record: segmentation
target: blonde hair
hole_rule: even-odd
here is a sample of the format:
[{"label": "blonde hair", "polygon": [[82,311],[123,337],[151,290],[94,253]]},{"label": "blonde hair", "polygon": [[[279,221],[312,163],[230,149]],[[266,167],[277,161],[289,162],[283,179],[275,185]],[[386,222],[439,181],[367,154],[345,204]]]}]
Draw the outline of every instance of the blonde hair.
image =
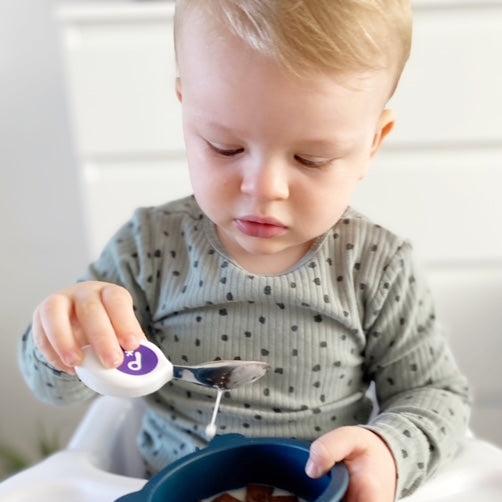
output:
[{"label": "blonde hair", "polygon": [[388,70],[393,72],[392,96],[410,53],[412,33],[412,16],[410,0],[177,0],[175,19],[175,43],[185,12],[194,7],[202,8],[226,26],[228,30],[261,54],[271,57],[294,75],[305,77],[315,72],[335,72],[339,75],[376,70]]}]

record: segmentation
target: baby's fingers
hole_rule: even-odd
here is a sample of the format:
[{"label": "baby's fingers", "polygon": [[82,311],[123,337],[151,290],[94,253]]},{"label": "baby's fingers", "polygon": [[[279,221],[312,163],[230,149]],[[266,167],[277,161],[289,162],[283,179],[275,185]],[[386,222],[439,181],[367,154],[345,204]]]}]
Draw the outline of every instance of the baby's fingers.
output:
[{"label": "baby's fingers", "polygon": [[110,319],[104,306],[101,297],[99,289],[91,288],[82,288],[74,291],[74,311],[76,319],[83,332],[85,337],[91,345],[94,351],[102,363],[105,367],[117,367],[123,360],[123,353]]},{"label": "baby's fingers", "polygon": [[141,341],[146,339],[141,327],[133,311],[133,303],[131,295],[125,288],[110,284],[109,286],[105,286],[101,291],[101,298],[116,335],[122,347],[126,350],[135,350],[139,345]]},{"label": "baby's fingers", "polygon": [[38,309],[36,309],[34,313],[32,325],[32,333],[35,344],[43,354],[50,365],[58,370],[74,375],[75,373],[74,369],[70,366],[68,366],[63,362],[50,343],[46,335],[41,322]]},{"label": "baby's fingers", "polygon": [[70,298],[64,294],[53,294],[46,299],[38,308],[40,317],[40,321],[44,332],[50,344],[65,365],[73,367],[81,361],[82,355],[80,348],[76,342],[70,322],[71,309],[72,307]]}]

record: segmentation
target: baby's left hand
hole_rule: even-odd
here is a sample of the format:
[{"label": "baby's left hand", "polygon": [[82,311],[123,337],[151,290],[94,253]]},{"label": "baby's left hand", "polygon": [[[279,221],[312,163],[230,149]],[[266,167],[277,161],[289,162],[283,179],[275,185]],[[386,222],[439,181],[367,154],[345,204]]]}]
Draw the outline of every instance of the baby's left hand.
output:
[{"label": "baby's left hand", "polygon": [[392,454],[385,442],[376,434],[364,428],[356,426],[347,426],[336,429],[325,434],[313,442],[310,448],[310,456],[306,471],[309,476],[316,478],[324,474],[332,468],[336,462],[344,461],[350,473],[350,482],[345,502],[392,502],[395,496],[396,482],[396,465]]}]

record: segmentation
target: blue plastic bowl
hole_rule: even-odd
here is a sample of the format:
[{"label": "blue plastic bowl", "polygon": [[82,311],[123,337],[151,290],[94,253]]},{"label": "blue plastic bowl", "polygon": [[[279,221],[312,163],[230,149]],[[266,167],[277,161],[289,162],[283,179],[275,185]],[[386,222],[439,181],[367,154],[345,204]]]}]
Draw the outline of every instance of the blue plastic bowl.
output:
[{"label": "blue plastic bowl", "polygon": [[309,456],[309,443],[287,439],[265,438],[247,438],[238,434],[230,434],[215,437],[206,448],[188,455],[171,464],[161,471],[146,484],[142,490],[121,497],[115,502],[196,502],[223,492],[243,487],[250,483],[266,484],[288,491],[309,502],[336,502],[342,500],[347,490],[349,482],[348,470],[343,463],[339,463],[327,474],[320,478],[312,479],[305,474],[305,465]]}]

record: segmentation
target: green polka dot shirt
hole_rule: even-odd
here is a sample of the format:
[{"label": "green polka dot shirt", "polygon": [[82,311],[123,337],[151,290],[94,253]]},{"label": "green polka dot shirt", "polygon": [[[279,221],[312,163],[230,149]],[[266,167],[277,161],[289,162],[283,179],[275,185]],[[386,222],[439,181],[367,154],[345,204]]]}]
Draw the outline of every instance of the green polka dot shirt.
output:
[{"label": "green polka dot shirt", "polygon": [[[91,264],[84,278],[122,284],[132,294],[135,312],[148,338],[160,347],[174,364],[193,364],[220,359],[263,360],[272,366],[267,374],[253,384],[225,392],[217,420],[218,434],[235,432],[254,437],[291,437],[310,441],[341,425],[358,425],[374,431],[389,445],[398,467],[398,496],[412,493],[438,467],[453,456],[467,429],[471,396],[464,376],[460,373],[437,320],[431,293],[414,263],[410,244],[349,207],[329,232],[319,237],[306,255],[291,269],[273,277],[251,274],[232,261],[219,240],[213,224],[202,212],[193,195],[161,206],[138,209],[128,223],[118,230],[95,263]],[[209,422],[217,391],[173,380],[146,399],[147,408],[137,442],[148,470],[153,473],[184,455],[208,444],[203,431]],[[65,404],[94,396],[78,379],[53,369],[33,343],[29,328],[20,344],[20,364],[27,383],[40,400]],[[368,391],[373,381],[377,406]]]}]

